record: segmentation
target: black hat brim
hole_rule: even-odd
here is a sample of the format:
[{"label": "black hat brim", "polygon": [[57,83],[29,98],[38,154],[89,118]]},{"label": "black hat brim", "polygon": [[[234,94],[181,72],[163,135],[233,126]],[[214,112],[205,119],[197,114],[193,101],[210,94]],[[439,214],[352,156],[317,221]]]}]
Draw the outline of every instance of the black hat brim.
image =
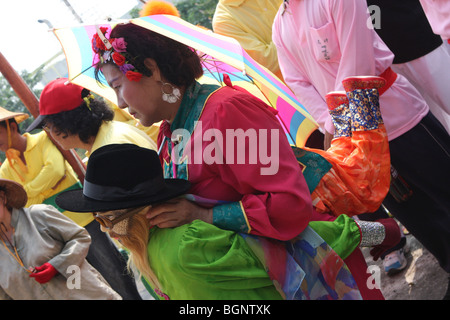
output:
[{"label": "black hat brim", "polygon": [[46,115],[39,115],[28,127],[25,131],[26,132],[30,132],[34,130],[35,129],[41,129],[44,123],[44,118],[45,120]]},{"label": "black hat brim", "polygon": [[83,190],[74,190],[63,192],[56,197],[55,201],[58,206],[65,210],[76,212],[100,212],[132,208],[163,202],[187,193],[190,187],[189,181],[181,179],[165,179],[165,188],[157,194],[146,197],[141,197],[134,199],[131,196],[125,200],[115,201],[100,201],[87,197],[83,194]]}]

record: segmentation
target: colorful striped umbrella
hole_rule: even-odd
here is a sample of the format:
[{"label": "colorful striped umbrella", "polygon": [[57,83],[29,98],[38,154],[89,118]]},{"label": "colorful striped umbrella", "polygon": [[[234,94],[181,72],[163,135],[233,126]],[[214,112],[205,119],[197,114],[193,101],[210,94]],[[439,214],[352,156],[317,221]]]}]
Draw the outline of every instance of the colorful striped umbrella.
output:
[{"label": "colorful striped umbrella", "polygon": [[[260,98],[273,107],[278,110],[278,118],[284,127],[290,143],[302,147],[311,133],[318,128],[317,124],[288,87],[277,77],[250,57],[235,39],[223,36],[201,27],[195,26],[178,17],[169,15],[154,15],[108,24],[97,25],[110,29],[120,22],[130,22],[166,36],[197,50],[202,59],[205,75],[199,82],[217,83],[222,84],[223,73],[228,74],[234,85],[239,85]],[[114,103],[118,102],[114,93],[106,83],[99,85],[94,78],[94,70],[90,67],[95,63],[90,41],[96,32],[96,25],[84,26],[55,29],[54,32],[58,38],[64,50],[68,64],[69,78],[72,82],[89,89]]]},{"label": "colorful striped umbrella", "polygon": [[[81,25],[73,27],[52,29],[59,40],[64,52],[67,62],[69,78],[71,82],[86,88],[117,105],[117,98],[115,93],[112,88],[108,85],[104,77],[101,85],[95,79],[93,64],[98,61],[93,60],[97,57],[93,54],[91,43],[93,35],[97,33],[96,25]],[[108,28],[108,34],[116,24],[102,24],[97,27],[104,27]]]}]

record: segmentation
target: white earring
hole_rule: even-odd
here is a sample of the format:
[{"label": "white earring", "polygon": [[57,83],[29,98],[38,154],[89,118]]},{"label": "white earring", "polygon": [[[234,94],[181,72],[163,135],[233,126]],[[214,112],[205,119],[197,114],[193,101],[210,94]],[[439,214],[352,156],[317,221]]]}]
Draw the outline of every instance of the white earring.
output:
[{"label": "white earring", "polygon": [[[180,90],[172,85],[172,84],[163,82],[161,86],[162,95],[162,99],[167,102],[172,103],[178,102],[176,101],[179,100],[181,96],[181,94]],[[164,87],[166,86],[170,86],[171,88],[172,93],[167,93],[164,91]]]}]

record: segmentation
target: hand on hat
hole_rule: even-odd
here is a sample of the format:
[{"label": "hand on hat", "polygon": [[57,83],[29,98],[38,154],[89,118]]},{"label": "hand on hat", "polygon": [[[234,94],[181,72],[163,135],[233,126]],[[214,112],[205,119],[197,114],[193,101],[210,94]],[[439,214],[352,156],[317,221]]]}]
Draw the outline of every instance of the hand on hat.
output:
[{"label": "hand on hat", "polygon": [[42,284],[46,283],[52,279],[59,272],[49,263],[45,263],[39,267],[35,267],[35,272],[31,273],[29,277],[35,278],[36,281]]},{"label": "hand on hat", "polygon": [[212,209],[201,207],[194,203],[184,198],[177,198],[151,207],[146,215],[152,225],[161,228],[168,228],[177,227],[191,222],[195,220],[202,220],[212,224]]}]

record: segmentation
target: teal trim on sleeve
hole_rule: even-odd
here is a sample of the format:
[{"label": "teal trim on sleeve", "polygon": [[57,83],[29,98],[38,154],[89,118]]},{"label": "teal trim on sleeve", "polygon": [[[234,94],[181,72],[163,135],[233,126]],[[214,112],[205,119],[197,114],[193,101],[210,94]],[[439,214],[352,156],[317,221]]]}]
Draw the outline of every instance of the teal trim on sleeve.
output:
[{"label": "teal trim on sleeve", "polygon": [[313,192],[323,177],[332,167],[331,163],[322,156],[321,155],[295,146],[291,146],[295,156],[302,169],[302,172],[311,194]]},{"label": "teal trim on sleeve", "polygon": [[236,232],[245,233],[250,233],[250,228],[245,213],[240,202],[234,202],[230,203],[221,205],[213,207],[213,224],[218,227],[222,229],[231,230]]}]

